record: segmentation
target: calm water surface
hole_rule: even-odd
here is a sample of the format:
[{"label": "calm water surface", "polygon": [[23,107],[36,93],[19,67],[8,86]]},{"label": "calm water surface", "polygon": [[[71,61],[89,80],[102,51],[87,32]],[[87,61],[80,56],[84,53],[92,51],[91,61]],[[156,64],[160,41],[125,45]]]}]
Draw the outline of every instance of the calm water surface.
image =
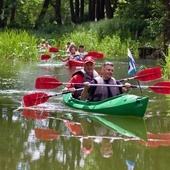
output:
[{"label": "calm water surface", "polygon": [[[34,86],[35,79],[40,76],[51,76],[56,78],[62,82],[67,82],[71,74],[74,70],[70,70],[65,68],[64,64],[56,60],[57,61],[40,62],[21,62],[1,61],[0,74],[0,165],[0,169],[7,170],[34,170],[38,169],[45,170],[54,170],[58,169],[67,170],[73,170],[90,169],[103,170],[107,169],[114,170],[164,170],[169,169],[170,163],[170,108],[169,103],[170,97],[167,95],[159,95],[150,89],[142,89],[142,96],[149,95],[149,102],[146,112],[145,119],[110,116],[94,114],[92,115],[85,112],[76,110],[65,106],[62,100],[62,94],[56,97],[52,97],[46,102],[38,106],[24,109],[21,105],[22,97],[27,94],[37,91]],[[127,62],[119,61],[115,63],[115,78],[119,79],[127,77]],[[145,61],[137,60],[137,70],[143,65],[150,67],[156,66],[153,61]],[[61,92],[62,86],[55,89],[42,91],[48,94],[53,94],[57,92]],[[140,89],[133,89],[131,93],[140,95]],[[96,69],[100,72],[101,60],[96,63]],[[140,83],[144,85],[153,85],[156,81],[146,83]],[[136,80],[130,82],[136,84]]]}]

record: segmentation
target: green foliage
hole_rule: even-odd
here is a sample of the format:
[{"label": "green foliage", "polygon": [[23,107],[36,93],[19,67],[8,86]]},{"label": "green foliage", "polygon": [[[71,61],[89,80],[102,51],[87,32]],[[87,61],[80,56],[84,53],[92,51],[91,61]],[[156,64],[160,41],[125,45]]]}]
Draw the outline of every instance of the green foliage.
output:
[{"label": "green foliage", "polygon": [[165,56],[166,64],[163,69],[164,77],[166,80],[170,80],[170,71],[169,73],[170,67],[170,46],[169,46],[168,50],[168,54],[169,55]]},{"label": "green foliage", "polygon": [[0,57],[6,59],[21,59],[28,60],[35,59],[35,56],[37,56],[36,49],[36,38],[28,33],[28,32],[21,30],[7,30],[3,32],[2,32],[0,36]]}]

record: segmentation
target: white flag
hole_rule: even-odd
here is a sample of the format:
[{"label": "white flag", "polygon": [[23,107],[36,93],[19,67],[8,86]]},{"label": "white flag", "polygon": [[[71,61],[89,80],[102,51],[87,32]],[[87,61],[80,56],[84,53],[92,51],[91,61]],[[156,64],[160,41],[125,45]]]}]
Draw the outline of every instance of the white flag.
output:
[{"label": "white flag", "polygon": [[136,71],[135,62],[131,53],[128,47],[127,53],[129,58],[129,65],[128,74],[136,73]]}]

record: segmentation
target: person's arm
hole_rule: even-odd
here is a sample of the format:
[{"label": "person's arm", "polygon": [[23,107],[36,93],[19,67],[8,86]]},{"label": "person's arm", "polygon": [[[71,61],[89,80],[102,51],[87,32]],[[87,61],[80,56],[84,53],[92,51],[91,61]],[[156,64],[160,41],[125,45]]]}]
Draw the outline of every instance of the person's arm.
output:
[{"label": "person's arm", "polygon": [[87,82],[84,82],[84,88],[81,94],[81,100],[87,100],[88,99],[90,95],[88,91],[90,86],[88,85],[91,83]]},{"label": "person's arm", "polygon": [[[68,83],[74,83],[72,84],[77,83],[82,83],[83,81],[83,76],[80,74],[76,74],[78,75],[75,75],[70,79]],[[64,92],[65,91],[69,91],[73,93],[75,92],[75,87],[70,84],[71,85],[67,85],[62,91]]]},{"label": "person's arm", "polygon": [[64,58],[64,60],[60,55],[59,59],[60,57],[61,61],[65,62],[69,60],[69,57]]},{"label": "person's arm", "polygon": [[81,94],[81,100],[86,100],[91,98],[91,96],[92,98],[94,94],[96,89],[96,86],[90,86],[90,84],[97,84],[97,82],[94,78],[89,84],[89,82],[85,82],[84,85],[84,89]]}]

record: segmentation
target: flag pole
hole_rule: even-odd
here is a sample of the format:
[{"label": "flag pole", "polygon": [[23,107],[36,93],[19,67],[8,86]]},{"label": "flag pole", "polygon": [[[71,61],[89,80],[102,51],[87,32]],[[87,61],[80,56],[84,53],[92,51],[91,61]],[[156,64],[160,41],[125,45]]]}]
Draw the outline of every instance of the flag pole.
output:
[{"label": "flag pole", "polygon": [[[129,58],[129,65],[128,74],[136,73],[134,74],[138,73],[137,72],[135,64],[135,61],[133,57],[129,48],[127,50],[127,54]],[[141,95],[142,97],[142,89],[141,89],[139,80],[137,78],[137,82],[140,88]]]}]

